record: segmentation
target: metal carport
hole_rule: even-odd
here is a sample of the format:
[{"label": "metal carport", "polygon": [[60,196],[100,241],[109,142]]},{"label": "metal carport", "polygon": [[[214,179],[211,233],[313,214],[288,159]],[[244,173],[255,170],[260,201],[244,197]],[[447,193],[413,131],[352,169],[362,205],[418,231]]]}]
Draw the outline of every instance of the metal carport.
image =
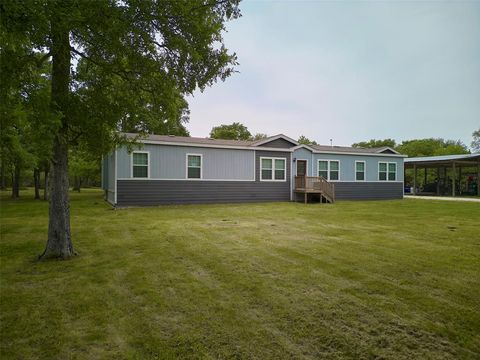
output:
[{"label": "metal carport", "polygon": [[447,155],[443,156],[421,157],[407,158],[404,161],[404,169],[414,169],[413,195],[416,193],[417,185],[417,170],[421,168],[425,169],[425,176],[427,173],[427,169],[431,169],[433,168],[437,169],[437,196],[440,192],[439,185],[439,180],[441,177],[441,171],[442,169],[445,177],[446,169],[452,169],[452,196],[456,196],[456,183],[457,179],[461,179],[462,173],[462,168],[476,168],[477,188],[477,195],[480,195],[480,188],[479,184],[480,174],[480,154]]}]

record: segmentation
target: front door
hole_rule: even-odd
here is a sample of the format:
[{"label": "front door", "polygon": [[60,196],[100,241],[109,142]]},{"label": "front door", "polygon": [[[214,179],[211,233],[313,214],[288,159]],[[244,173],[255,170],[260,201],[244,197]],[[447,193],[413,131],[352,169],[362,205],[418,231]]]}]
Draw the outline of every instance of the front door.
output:
[{"label": "front door", "polygon": [[306,176],[307,174],[307,161],[305,160],[297,160],[296,163],[296,175],[299,176]]}]

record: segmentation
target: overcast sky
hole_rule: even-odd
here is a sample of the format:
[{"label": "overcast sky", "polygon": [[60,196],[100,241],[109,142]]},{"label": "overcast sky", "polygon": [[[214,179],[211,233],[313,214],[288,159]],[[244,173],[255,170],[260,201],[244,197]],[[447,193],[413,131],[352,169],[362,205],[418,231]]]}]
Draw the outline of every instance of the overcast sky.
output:
[{"label": "overcast sky", "polygon": [[192,136],[208,136],[212,126],[241,122],[253,133],[265,133],[272,135],[283,133],[296,139],[302,134],[325,145],[332,138],[335,145],[349,145],[354,142],[371,139],[393,138],[398,141],[415,138],[436,137],[459,140],[470,145],[472,132],[480,127],[480,1],[399,1],[343,2],[329,1],[246,1],[241,4],[243,17],[227,24],[228,32],[225,36],[226,47],[237,53],[239,62],[238,73],[189,99],[191,116],[188,128]]}]

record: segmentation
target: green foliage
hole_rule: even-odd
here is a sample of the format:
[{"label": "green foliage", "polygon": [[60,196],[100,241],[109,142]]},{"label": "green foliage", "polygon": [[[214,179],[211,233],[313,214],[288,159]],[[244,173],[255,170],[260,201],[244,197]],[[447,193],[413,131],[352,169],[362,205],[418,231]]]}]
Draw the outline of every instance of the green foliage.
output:
[{"label": "green foliage", "polygon": [[298,141],[300,144],[309,145],[318,145],[316,141],[313,141],[309,139],[303,135],[301,135],[298,140]]},{"label": "green foliage", "polygon": [[0,32],[2,43],[2,50],[0,54],[0,72],[1,76],[0,89],[0,124],[1,128],[0,139],[0,151],[2,158],[2,166],[9,171],[18,168],[22,170],[29,168],[44,166],[50,157],[53,135],[58,125],[57,118],[51,114],[49,105],[50,99],[49,78],[50,66],[47,61],[48,57],[44,52],[36,52],[30,47],[27,37],[16,32],[7,32],[2,25]]},{"label": "green foliage", "polygon": [[352,147],[365,148],[374,148],[389,147],[393,149],[396,147],[396,143],[394,139],[386,139],[380,140],[372,139],[368,141],[364,141],[352,144]]},{"label": "green foliage", "polygon": [[479,153],[480,151],[480,128],[472,133],[472,137],[473,139],[471,143],[471,147],[473,151],[474,152]]},{"label": "green foliage", "polygon": [[240,123],[235,122],[230,125],[222,125],[213,127],[210,133],[210,138],[217,139],[243,140],[248,140],[252,138],[252,134],[248,131],[247,127]]},{"label": "green foliage", "polygon": [[251,138],[252,141],[257,141],[262,140],[268,138],[268,135],[263,133],[258,133],[254,135]]},{"label": "green foliage", "polygon": [[439,138],[431,138],[427,139],[419,139],[404,141],[396,148],[397,151],[410,157],[434,156],[458,154],[464,154],[469,153],[468,148],[461,141],[447,140]]},{"label": "green foliage", "polygon": [[353,147],[371,148],[388,147],[394,149],[402,154],[408,155],[409,157],[432,156],[459,154],[464,154],[469,153],[467,146],[460,141],[450,140],[446,140],[439,138],[429,138],[425,139],[420,139],[406,140],[397,145],[394,139],[375,140],[375,139],[352,144]]},{"label": "green foliage", "polygon": [[74,145],[84,142],[90,151],[97,153],[105,153],[118,143],[123,143],[127,140],[117,134],[115,130],[132,131],[143,133],[162,133],[188,135],[185,125],[188,120],[189,111],[185,97],[198,88],[202,89],[232,74],[237,63],[235,54],[230,54],[224,46],[222,34],[225,30],[225,23],[240,16],[237,0],[204,2],[200,0],[151,2],[147,1],[119,1],[100,0],[93,2],[85,1],[41,2],[33,0],[18,1],[3,1],[1,7],[2,45],[8,37],[12,55],[22,61],[1,62],[12,69],[2,69],[2,74],[12,74],[11,78],[28,85],[32,82],[17,75],[24,73],[23,59],[29,64],[38,52],[51,52],[55,47],[54,29],[69,32],[72,59],[74,66],[69,79],[70,89],[65,108],[62,113],[62,124],[68,128],[67,141]]},{"label": "green foliage", "polygon": [[80,149],[71,152],[69,160],[69,174],[74,181],[73,182],[79,190],[81,184],[86,180],[94,181],[97,185],[100,181],[100,175],[101,161],[98,156],[94,156],[89,152],[83,151]]}]

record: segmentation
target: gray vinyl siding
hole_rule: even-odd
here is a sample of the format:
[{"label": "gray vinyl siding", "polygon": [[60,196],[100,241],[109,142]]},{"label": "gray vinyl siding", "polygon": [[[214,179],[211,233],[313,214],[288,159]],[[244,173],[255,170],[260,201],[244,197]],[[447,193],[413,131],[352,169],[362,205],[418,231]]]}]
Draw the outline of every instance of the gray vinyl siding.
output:
[{"label": "gray vinyl siding", "polygon": [[313,168],[313,176],[318,176],[318,160],[340,160],[340,181],[355,181],[355,161],[365,161],[366,171],[366,181],[378,181],[378,162],[393,162],[397,164],[397,172],[396,181],[403,182],[404,177],[403,158],[395,157],[380,156],[348,155],[315,153],[313,156],[314,157]]},{"label": "gray vinyl siding", "polygon": [[[255,156],[255,182],[252,173],[251,181],[177,180],[118,180],[117,189],[117,206],[157,205],[164,204],[223,203],[273,201],[290,201],[290,153],[266,151],[249,151],[251,157]],[[286,158],[286,181],[260,181],[260,157]],[[253,161],[249,169],[254,170]],[[221,167],[224,163],[217,163]]]},{"label": "gray vinyl siding", "polygon": [[[150,159],[150,179],[186,179],[186,154],[202,154],[202,178],[206,180],[240,180],[245,181],[254,179],[254,152],[247,150],[217,149],[206,148],[162,145],[146,145],[138,151],[148,151]],[[127,151],[125,147],[118,150],[118,178],[123,179],[127,179],[131,178],[131,166],[132,156]]]},{"label": "gray vinyl siding", "polygon": [[279,138],[266,143],[261,145],[259,145],[259,147],[263,147],[280,148],[290,148],[296,146],[296,145],[284,139],[280,138]]},{"label": "gray vinyl siding", "polygon": [[289,189],[285,187],[285,183],[273,182],[245,181],[202,181],[174,180],[118,180],[117,190],[118,189],[117,206],[136,206],[172,204],[219,203],[258,202],[289,201]]},{"label": "gray vinyl siding", "polygon": [[335,192],[337,200],[375,200],[398,199],[403,199],[403,183],[395,182],[335,182]]}]

